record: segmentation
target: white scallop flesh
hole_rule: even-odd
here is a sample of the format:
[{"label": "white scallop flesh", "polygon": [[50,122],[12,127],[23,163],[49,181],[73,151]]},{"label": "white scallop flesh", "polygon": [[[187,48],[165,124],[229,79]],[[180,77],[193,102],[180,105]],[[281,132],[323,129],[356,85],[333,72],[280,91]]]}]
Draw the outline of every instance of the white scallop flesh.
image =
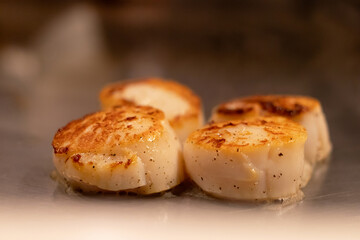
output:
[{"label": "white scallop flesh", "polygon": [[[168,119],[172,119],[177,116],[185,114],[189,108],[189,103],[179,96],[165,89],[150,85],[144,84],[142,85],[138,84],[127,86],[121,93],[115,93],[115,96],[119,98],[124,98],[137,104],[142,105],[146,105],[154,107],[159,109],[163,111]],[[116,94],[120,95],[118,96]]]},{"label": "white scallop flesh", "polygon": [[[227,141],[225,143],[248,144],[255,147],[236,148],[238,147],[205,147],[192,141],[191,134],[184,146],[184,154],[186,169],[192,180],[202,189],[206,192],[214,196],[221,198],[239,200],[271,200],[296,197],[301,192],[303,171],[304,167],[304,145],[305,139],[297,141],[294,135],[294,141],[289,141],[278,144],[272,144],[272,136],[261,126],[254,126],[238,125],[232,128],[220,129],[217,134]],[[246,139],[237,138],[237,136],[243,136],[246,131]],[[266,140],[265,144],[259,143]]]},{"label": "white scallop flesh", "polygon": [[309,163],[313,165],[317,162],[324,160],[328,156],[331,151],[332,147],[330,140],[328,127],[327,122],[323,113],[321,107],[318,106],[313,110],[303,114],[300,118],[294,120],[298,122],[305,127],[308,133],[308,139],[305,145],[305,158]]},{"label": "white scallop flesh", "polygon": [[[56,168],[60,175],[64,177],[69,182],[81,187],[85,191],[89,190],[100,191],[120,191],[124,190],[141,194],[150,194],[165,191],[179,184],[184,178],[184,167],[181,149],[181,145],[178,138],[166,119],[159,120],[160,128],[148,130],[153,127],[152,120],[139,117],[135,120],[131,121],[132,128],[127,130],[127,123],[123,124],[122,129],[116,130],[108,135],[104,136],[105,129],[91,129],[99,123],[95,122],[87,123],[85,118],[84,124],[89,126],[79,134],[68,140],[62,142],[60,146],[69,146],[69,153],[54,153],[54,163]],[[91,134],[89,147],[85,146],[78,150],[81,143],[81,137],[87,134]],[[100,135],[105,137],[100,144],[95,141]],[[122,124],[115,121],[113,124]],[[93,145],[98,148],[93,149]],[[128,116],[134,116],[133,113]],[[128,140],[132,138],[137,140]]]}]

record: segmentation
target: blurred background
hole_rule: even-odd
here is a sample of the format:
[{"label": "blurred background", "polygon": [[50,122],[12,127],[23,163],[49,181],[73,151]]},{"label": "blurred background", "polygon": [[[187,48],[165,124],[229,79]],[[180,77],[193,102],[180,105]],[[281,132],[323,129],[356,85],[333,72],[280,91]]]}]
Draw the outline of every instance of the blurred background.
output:
[{"label": "blurred background", "polygon": [[0,104],[1,110],[0,125],[4,132],[27,132],[32,136],[43,138],[49,142],[57,128],[75,118],[99,109],[98,92],[106,83],[132,78],[155,76],[174,79],[189,86],[202,97],[207,116],[213,106],[224,100],[249,94],[302,94],[317,97],[323,104],[335,142],[347,146],[360,137],[358,123],[360,116],[360,1],[292,1],[278,0],[234,1],[228,0],[186,1],[145,0],[131,1],[106,0],[102,1],[79,1],[1,0],[0,5]]},{"label": "blurred background", "polygon": [[[133,234],[149,234],[138,229],[134,221],[140,221],[144,229],[152,229],[151,236],[162,233],[165,240],[181,226],[194,227],[200,237],[207,231],[212,238],[223,236],[222,228],[237,236],[239,226],[253,226],[242,228],[251,236],[258,232],[259,218],[266,222],[267,230],[284,229],[297,239],[314,238],[316,231],[318,238],[341,236],[359,236],[360,212],[360,144],[360,1],[352,0],[335,1],[309,0],[244,0],[240,1],[222,0],[137,0],[129,1],[101,0],[85,1],[55,0],[0,0],[0,235],[26,234],[30,231],[44,232],[45,240],[50,232],[54,236],[74,235],[75,231],[64,231],[59,226],[76,227],[77,234],[91,235],[99,227],[109,227],[109,234],[117,230]],[[314,96],[321,101],[329,123],[331,139],[334,147],[330,163],[322,165],[304,190],[305,200],[287,209],[283,208],[269,212],[261,206],[233,204],[192,197],[134,199],[130,200],[118,197],[110,200],[102,196],[96,200],[82,195],[67,195],[48,175],[53,171],[51,141],[57,129],[72,120],[99,109],[98,93],[104,85],[117,80],[155,76],[174,79],[189,86],[202,98],[205,111],[208,117],[212,107],[222,101],[241,96],[256,94],[300,94]],[[283,227],[291,219],[293,228]],[[332,221],[334,227],[328,227],[325,220]],[[19,232],[19,226],[28,230]],[[189,221],[195,217],[196,225]],[[318,227],[319,222],[323,223],[323,228]],[[220,229],[218,218],[223,223]],[[301,218],[304,224],[299,227]],[[79,222],[88,223],[79,226]]]},{"label": "blurred background", "polygon": [[[1,0],[0,5],[0,108],[8,115],[21,109],[26,124],[16,124],[12,121],[5,121],[6,128],[30,127],[37,134],[52,135],[57,127],[72,119],[98,109],[98,91],[107,83],[124,79],[156,76],[174,79],[189,86],[204,99],[204,105],[207,115],[215,104],[234,97],[252,94],[281,93],[310,95],[319,98],[323,103],[331,123],[336,124],[346,111],[350,122],[339,131],[353,134],[360,115],[360,11],[360,2],[351,0],[341,1],[325,1],[321,0],[307,1],[263,0],[247,1],[216,0],[180,1],[151,0],[125,1],[106,0],[100,1],[79,1]],[[50,114],[54,120],[47,121]]]}]

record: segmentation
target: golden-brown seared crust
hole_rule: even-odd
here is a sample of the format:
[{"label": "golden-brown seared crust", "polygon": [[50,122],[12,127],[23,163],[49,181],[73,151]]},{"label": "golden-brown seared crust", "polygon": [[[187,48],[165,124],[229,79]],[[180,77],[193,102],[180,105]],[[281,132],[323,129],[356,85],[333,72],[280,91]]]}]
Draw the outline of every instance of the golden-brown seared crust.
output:
[{"label": "golden-brown seared crust", "polygon": [[161,135],[163,129],[162,122],[165,117],[162,111],[146,106],[121,106],[109,111],[98,112],[84,116],[83,118],[70,122],[64,127],[58,130],[54,137],[52,144],[54,150],[54,154],[61,154],[88,153],[97,153],[108,152],[116,146],[124,146],[139,141],[146,141],[146,137],[149,136],[153,139]]},{"label": "golden-brown seared crust", "polygon": [[190,105],[186,113],[176,116],[172,119],[169,119],[170,124],[174,127],[175,126],[181,125],[184,119],[194,119],[198,118],[202,111],[202,106],[200,98],[189,88],[174,81],[170,80],[166,80],[159,78],[148,78],[144,79],[137,79],[120,82],[111,84],[104,87],[100,93],[100,100],[102,104],[105,108],[121,105],[137,104],[132,102],[125,99],[116,97],[116,93],[122,92],[126,88],[130,86],[137,85],[142,85],[144,84],[164,89],[175,94],[180,97]]},{"label": "golden-brown seared crust", "polygon": [[[216,148],[221,149],[230,149],[237,152],[262,146],[269,144],[273,145],[281,145],[298,142],[305,142],[307,137],[306,129],[297,123],[282,117],[263,117],[261,118],[256,118],[248,120],[235,120],[224,122],[210,124],[192,133],[187,140],[188,143],[198,145],[205,148],[212,149]],[[254,135],[255,133],[251,131],[251,127],[258,127],[263,129],[266,133],[267,137],[261,137]],[[228,130],[231,128],[238,128],[243,130],[237,132],[234,137],[234,131]]]},{"label": "golden-brown seared crust", "polygon": [[[255,112],[261,115],[274,115],[288,117],[295,117],[302,114],[312,110],[319,105],[319,101],[313,98],[302,96],[276,95],[265,95],[263,96],[252,96],[241,98],[235,99],[219,105],[216,111],[217,114],[229,116],[234,115],[240,115],[251,112]],[[264,111],[264,114],[260,114],[260,110]]]}]

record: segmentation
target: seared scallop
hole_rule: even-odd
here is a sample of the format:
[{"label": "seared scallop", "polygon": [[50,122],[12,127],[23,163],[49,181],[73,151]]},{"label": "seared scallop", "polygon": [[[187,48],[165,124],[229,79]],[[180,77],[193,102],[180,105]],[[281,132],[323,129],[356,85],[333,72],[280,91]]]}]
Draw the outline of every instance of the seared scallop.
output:
[{"label": "seared scallop", "polygon": [[301,193],[303,168],[304,168],[304,146],[307,136],[305,128],[298,124],[285,118],[277,117],[269,117],[249,120],[236,120],[211,124],[192,133],[184,144],[184,155],[186,170],[193,181],[204,191],[219,198],[239,200],[273,200],[296,197]]},{"label": "seared scallop", "polygon": [[57,131],[52,143],[54,154],[53,160],[58,173],[74,186],[79,187],[86,191],[98,190],[102,191],[127,191],[142,194],[150,194],[165,191],[179,184],[184,178],[183,160],[181,152],[181,145],[176,135],[161,111],[151,107],[129,105],[116,108],[109,111],[97,112],[71,122]]},{"label": "seared scallop", "polygon": [[109,85],[103,88],[100,94],[100,99],[103,109],[108,109],[115,106],[132,104],[141,105],[148,105],[162,110],[165,114],[171,125],[179,137],[182,143],[190,133],[203,125],[203,113],[200,98],[187,87],[176,82],[163,80],[158,78],[149,78],[140,80],[120,82]]},{"label": "seared scallop", "polygon": [[261,116],[280,116],[288,118],[299,123],[305,127],[308,133],[308,139],[305,145],[305,158],[310,167],[315,163],[323,160],[331,153],[331,145],[327,123],[321,106],[320,102],[314,98],[302,96],[266,95],[264,96],[251,96],[232,100],[219,105],[213,109],[211,120],[215,122],[219,122],[236,119],[248,119]]}]

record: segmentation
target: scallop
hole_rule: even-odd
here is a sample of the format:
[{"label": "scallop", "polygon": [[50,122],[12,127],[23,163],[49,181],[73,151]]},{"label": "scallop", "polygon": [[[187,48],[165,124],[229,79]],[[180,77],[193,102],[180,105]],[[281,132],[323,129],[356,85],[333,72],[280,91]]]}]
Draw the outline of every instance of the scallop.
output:
[{"label": "scallop", "polygon": [[269,95],[268,95],[263,96],[251,96],[232,100],[219,105],[214,108],[212,114],[211,121],[218,122],[236,119],[249,119],[261,116],[282,116],[297,122],[304,126],[308,133],[308,139],[305,145],[305,153],[306,165],[305,167],[307,174],[304,175],[304,183],[308,182],[311,176],[312,170],[315,163],[322,161],[328,157],[332,148],[326,119],[319,101],[313,98],[304,96]]},{"label": "scallop", "polygon": [[100,94],[100,100],[103,109],[108,109],[120,105],[136,104],[137,105],[148,105],[162,110],[181,141],[182,143],[189,134],[203,125],[203,114],[201,100],[196,94],[187,87],[174,81],[169,81],[158,78],[149,78],[145,79],[121,82],[111,84],[103,88]]},{"label": "scallop", "polygon": [[127,105],[116,108],[109,111],[103,111],[94,113],[69,123],[64,127],[58,130],[54,137],[52,144],[54,151],[53,158],[54,164],[59,174],[67,180],[71,185],[86,191],[126,191],[141,194],[150,194],[165,191],[179,184],[184,178],[184,166],[180,141],[166,119],[163,112],[152,107]]},{"label": "scallop", "polygon": [[205,192],[219,198],[236,200],[259,201],[285,199],[290,199],[301,195],[302,177],[304,166],[304,146],[307,136],[306,129],[299,124],[282,117],[266,117],[247,120],[235,120],[211,124],[192,133],[184,144],[184,156],[187,173],[196,184]]}]

